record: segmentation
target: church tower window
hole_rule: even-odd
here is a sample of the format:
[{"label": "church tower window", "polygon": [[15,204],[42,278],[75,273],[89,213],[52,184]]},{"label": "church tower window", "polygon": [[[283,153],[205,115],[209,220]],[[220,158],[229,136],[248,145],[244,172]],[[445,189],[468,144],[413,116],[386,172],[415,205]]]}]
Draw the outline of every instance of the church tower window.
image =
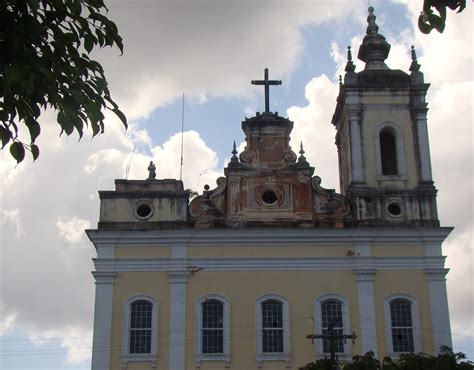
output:
[{"label": "church tower window", "polygon": [[395,299],[390,302],[391,327],[391,332],[392,336],[393,350],[395,353],[408,352],[415,352],[413,330],[413,323],[411,311],[411,302],[406,299]]},{"label": "church tower window", "polygon": [[131,303],[130,320],[130,335],[129,350],[130,354],[147,354],[151,353],[152,323],[152,303],[145,300],[139,300]]},{"label": "church tower window", "polygon": [[213,299],[202,302],[202,354],[216,354],[224,352],[224,304],[218,300]]},{"label": "church tower window", "polygon": [[397,175],[398,173],[397,155],[396,140],[395,136],[389,129],[385,129],[380,132],[379,138],[380,142],[380,150],[382,171],[382,175]]}]

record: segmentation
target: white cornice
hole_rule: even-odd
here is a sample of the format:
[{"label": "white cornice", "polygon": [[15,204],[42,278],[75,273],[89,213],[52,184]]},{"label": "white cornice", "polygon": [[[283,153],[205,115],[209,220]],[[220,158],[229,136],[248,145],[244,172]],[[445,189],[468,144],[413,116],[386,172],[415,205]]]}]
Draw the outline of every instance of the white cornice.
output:
[{"label": "white cornice", "polygon": [[168,258],[160,259],[152,258],[130,259],[94,259],[96,271],[105,272],[148,271],[175,271],[177,266],[195,266],[205,271],[264,271],[274,270],[278,271],[291,270],[318,270],[322,271],[339,270],[353,270],[356,274],[361,271],[370,272],[381,269],[392,270],[418,269],[431,270],[444,268],[444,257],[304,257],[300,258],[212,258],[172,259]]},{"label": "white cornice", "polygon": [[217,229],[203,230],[196,229],[127,231],[103,230],[86,230],[88,237],[96,246],[112,243],[123,246],[128,245],[138,246],[151,245],[169,245],[173,243],[183,243],[190,247],[194,245],[218,245],[223,247],[237,245],[252,245],[265,246],[288,245],[338,245],[351,243],[360,243],[387,244],[439,242],[443,242],[453,229],[449,227],[420,228],[377,228],[315,229],[291,228],[243,229]]}]

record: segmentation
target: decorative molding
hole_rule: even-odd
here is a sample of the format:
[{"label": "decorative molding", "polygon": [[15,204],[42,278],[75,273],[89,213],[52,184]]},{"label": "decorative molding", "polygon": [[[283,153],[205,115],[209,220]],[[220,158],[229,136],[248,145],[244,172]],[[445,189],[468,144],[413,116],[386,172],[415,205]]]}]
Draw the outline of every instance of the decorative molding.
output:
[{"label": "decorative molding", "polygon": [[356,274],[356,281],[374,281],[376,272],[378,270],[374,269],[370,269],[358,268],[353,270],[354,274]]},{"label": "decorative molding", "polygon": [[428,281],[445,281],[446,279],[446,274],[451,270],[447,268],[429,268],[424,270],[425,273]]},{"label": "decorative molding", "polygon": [[287,228],[248,229],[244,231],[233,229],[196,230],[191,228],[175,230],[131,230],[127,231],[109,230],[86,230],[89,239],[95,244],[106,243],[112,243],[117,246],[137,247],[142,246],[168,246],[173,243],[187,244],[188,248],[204,245],[208,246],[217,245],[222,248],[239,245],[253,245],[257,244],[261,247],[267,246],[271,247],[287,245],[299,245],[322,246],[349,244],[360,242],[371,243],[379,245],[399,245],[403,243],[410,244],[428,242],[441,242],[445,240],[453,228],[447,227],[430,227],[382,228],[350,228],[340,229],[318,228],[307,229],[297,228]]},{"label": "decorative molding", "polygon": [[187,283],[189,275],[190,274],[189,271],[169,271],[168,273],[170,284],[181,283]]},{"label": "decorative molding", "polygon": [[360,275],[360,279],[370,279],[376,270],[400,270],[413,269],[436,270],[443,269],[445,257],[426,256],[414,257],[345,257],[288,257],[284,258],[252,257],[220,258],[205,258],[175,259],[165,258],[161,259],[157,258],[133,258],[94,260],[96,270],[106,274],[131,271],[168,271],[171,283],[186,283],[189,276],[189,271],[176,271],[175,267],[177,263],[184,266],[198,266],[208,271],[270,271],[307,270],[329,271],[336,270],[353,270],[355,274]]},{"label": "decorative molding", "polygon": [[95,284],[114,284],[117,276],[117,272],[105,272],[95,271],[91,273],[94,276],[95,280]]}]

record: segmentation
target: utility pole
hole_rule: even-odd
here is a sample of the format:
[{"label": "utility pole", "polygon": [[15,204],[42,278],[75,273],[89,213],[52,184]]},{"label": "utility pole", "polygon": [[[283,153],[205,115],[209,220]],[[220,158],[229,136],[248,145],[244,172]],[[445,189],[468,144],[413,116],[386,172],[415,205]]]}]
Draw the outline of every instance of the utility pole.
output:
[{"label": "utility pole", "polygon": [[328,324],[327,334],[317,334],[319,335],[310,334],[306,336],[307,339],[311,339],[312,343],[314,343],[314,339],[327,339],[329,343],[329,350],[331,357],[330,359],[332,368],[335,370],[338,370],[338,367],[336,359],[336,340],[343,339],[345,344],[347,339],[352,339],[353,345],[357,336],[354,332],[350,335],[342,334],[337,334],[333,328],[339,323],[339,320],[335,320]]}]

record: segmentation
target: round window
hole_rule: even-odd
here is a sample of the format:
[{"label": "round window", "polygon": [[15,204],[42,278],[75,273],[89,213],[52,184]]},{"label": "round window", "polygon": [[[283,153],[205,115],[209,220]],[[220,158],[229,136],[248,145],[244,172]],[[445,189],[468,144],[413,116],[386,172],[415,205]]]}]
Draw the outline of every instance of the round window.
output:
[{"label": "round window", "polygon": [[148,202],[140,202],[136,204],[135,209],[135,216],[140,219],[147,219],[151,217],[153,213],[153,211],[152,204]]},{"label": "round window", "polygon": [[402,212],[401,208],[399,204],[395,202],[393,202],[389,204],[387,209],[390,215],[395,216],[399,216]]},{"label": "round window", "polygon": [[266,204],[270,205],[274,204],[277,200],[278,199],[276,193],[272,190],[266,190],[262,195],[262,201]]}]

